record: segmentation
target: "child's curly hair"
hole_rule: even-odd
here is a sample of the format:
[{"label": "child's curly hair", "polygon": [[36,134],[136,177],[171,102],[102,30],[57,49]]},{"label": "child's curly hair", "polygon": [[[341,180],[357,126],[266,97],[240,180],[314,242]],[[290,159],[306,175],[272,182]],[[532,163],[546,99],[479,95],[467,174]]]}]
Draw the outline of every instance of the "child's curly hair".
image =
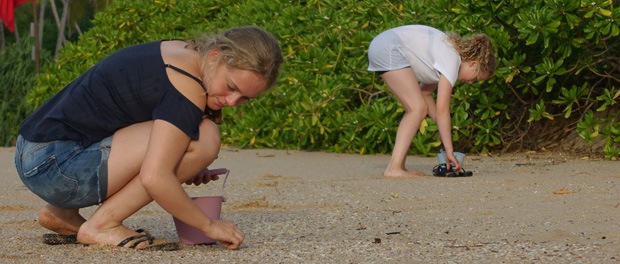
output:
[{"label": "child's curly hair", "polygon": [[492,41],[486,34],[475,34],[467,38],[462,38],[458,35],[454,33],[447,33],[447,41],[452,44],[461,57],[462,61],[468,61],[472,60],[478,62],[478,66],[476,70],[478,73],[483,72],[487,72],[491,75],[493,74],[497,66]]}]

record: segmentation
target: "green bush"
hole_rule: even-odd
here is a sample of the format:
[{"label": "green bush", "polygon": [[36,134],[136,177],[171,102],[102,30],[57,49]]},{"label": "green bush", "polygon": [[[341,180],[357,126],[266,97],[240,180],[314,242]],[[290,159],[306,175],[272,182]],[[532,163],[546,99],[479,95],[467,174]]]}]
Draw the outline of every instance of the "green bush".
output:
[{"label": "green bush", "polygon": [[485,32],[494,39],[498,52],[500,67],[494,77],[486,83],[485,93],[472,93],[467,100],[477,105],[459,104],[475,117],[471,140],[475,140],[472,149],[482,151],[500,148],[505,150],[526,148],[531,149],[556,145],[567,136],[575,132],[589,144],[596,140],[605,142],[604,152],[607,159],[617,159],[620,151],[618,103],[620,99],[620,46],[619,35],[620,7],[609,0],[581,1],[577,0],[501,1],[473,0],[469,1],[437,1],[430,5],[431,13],[445,13],[435,23],[446,25],[446,29],[464,33],[479,31]]},{"label": "green bush", "polygon": [[[286,58],[286,63],[280,83],[270,94],[246,105],[239,109],[227,109],[233,118],[222,127],[227,134],[223,142],[244,147],[262,147],[312,150],[317,149],[340,152],[348,152],[365,154],[391,152],[397,127],[403,112],[397,101],[387,90],[380,79],[374,74],[366,71],[368,46],[373,37],[385,29],[401,25],[406,21],[413,23],[427,20],[420,15],[424,1],[381,1],[377,0],[359,1],[346,0],[345,1],[274,1],[267,3],[248,1],[227,9],[227,17],[232,21],[243,21],[244,14],[251,13],[261,16],[253,21],[263,21],[265,28],[271,31],[280,39]],[[419,133],[415,146],[418,153],[429,153],[429,146],[437,146],[438,140],[429,129],[429,133]],[[244,113],[243,119],[237,119],[238,113]]]},{"label": "green bush", "polygon": [[[139,0],[135,1],[114,1],[111,7],[96,16],[93,28],[83,35],[77,43],[68,45],[54,65],[46,68],[39,78],[38,88],[29,95],[29,104],[34,108],[105,55],[130,44],[164,38],[184,38],[199,32],[225,29],[229,27],[252,24],[272,32],[280,41],[286,60],[278,85],[265,95],[238,108],[228,108],[224,110],[223,142],[241,147],[320,150],[359,153],[387,153],[391,151],[398,123],[404,111],[376,75],[366,71],[368,43],[381,31],[405,24],[425,24],[466,35],[483,31],[494,40],[498,56],[499,68],[493,77],[481,84],[460,84],[455,90],[452,104],[454,139],[458,150],[482,152],[537,148],[550,145],[574,131],[588,143],[600,140],[605,142],[604,152],[608,159],[617,158],[619,153],[618,86],[618,22],[620,11],[610,0],[581,1],[577,0],[499,1],[472,0],[462,1],[384,1],[374,0],[244,1],[170,0],[154,1]],[[428,154],[440,147],[435,124],[427,118],[411,149],[412,153]]]},{"label": "green bush", "polygon": [[32,44],[24,40],[21,45],[15,44],[7,45],[5,49],[0,52],[0,89],[1,100],[0,101],[0,146],[13,146],[16,140],[20,123],[29,113],[26,106],[23,102],[27,94],[35,85],[35,63],[31,60],[30,48]]},{"label": "green bush", "polygon": [[135,0],[137,1],[114,1],[105,11],[97,13],[93,22],[94,27],[82,35],[77,42],[67,44],[55,62],[43,68],[43,72],[38,78],[38,88],[32,91],[27,98],[27,103],[33,110],[75,78],[106,56],[119,49],[127,46],[143,42],[172,38],[185,38],[201,32],[217,31],[222,25],[210,20],[217,21],[215,16],[223,6],[228,5],[228,1],[208,1],[204,0],[182,1],[169,0],[163,1]]}]

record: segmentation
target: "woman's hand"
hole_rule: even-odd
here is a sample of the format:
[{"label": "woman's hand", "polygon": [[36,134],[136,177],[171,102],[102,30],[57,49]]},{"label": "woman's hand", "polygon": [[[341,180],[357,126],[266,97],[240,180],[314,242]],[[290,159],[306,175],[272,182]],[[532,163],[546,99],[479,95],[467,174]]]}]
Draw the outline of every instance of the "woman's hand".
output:
[{"label": "woman's hand", "polygon": [[211,238],[220,242],[222,246],[228,249],[238,249],[242,243],[244,239],[244,233],[240,230],[232,223],[228,221],[222,220],[211,220],[211,224],[209,226],[207,231],[205,231],[205,235]]},{"label": "woman's hand", "polygon": [[202,184],[206,184],[211,181],[214,181],[219,179],[219,175],[227,173],[229,171],[226,169],[216,169],[212,170],[206,169],[199,172],[191,179],[185,182],[185,184],[189,185],[193,184],[196,186],[198,186]]}]

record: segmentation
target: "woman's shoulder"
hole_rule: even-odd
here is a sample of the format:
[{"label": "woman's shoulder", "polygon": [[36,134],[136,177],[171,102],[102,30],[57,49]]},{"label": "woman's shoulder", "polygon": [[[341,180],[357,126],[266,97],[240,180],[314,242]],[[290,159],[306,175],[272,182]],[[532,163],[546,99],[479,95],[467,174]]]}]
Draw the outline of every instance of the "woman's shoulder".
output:
[{"label": "woman's shoulder", "polygon": [[188,48],[189,43],[185,41],[177,39],[171,39],[169,40],[164,40],[160,41],[160,45],[162,54],[165,53],[176,55],[185,55],[193,53],[196,53],[196,51]]},{"label": "woman's shoulder", "polygon": [[188,47],[188,43],[184,41],[180,40],[172,40],[168,41],[163,41],[161,44],[161,53],[164,64],[169,64],[182,69],[188,72],[193,75],[200,75],[200,54],[196,51]]}]

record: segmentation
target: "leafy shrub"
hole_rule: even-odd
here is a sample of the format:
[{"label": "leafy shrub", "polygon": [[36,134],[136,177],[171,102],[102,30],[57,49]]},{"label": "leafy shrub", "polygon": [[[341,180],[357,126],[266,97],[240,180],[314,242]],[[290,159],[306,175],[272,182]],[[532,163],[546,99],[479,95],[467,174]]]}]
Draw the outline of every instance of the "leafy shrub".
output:
[{"label": "leafy shrub", "polygon": [[[396,99],[388,92],[383,83],[375,74],[367,71],[367,48],[373,37],[385,29],[402,25],[403,21],[418,22],[426,20],[420,15],[424,1],[355,1],[349,0],[333,1],[273,1],[268,3],[249,1],[237,4],[226,10],[226,17],[233,21],[244,21],[244,14],[251,13],[257,15],[252,19],[266,24],[260,25],[271,31],[280,39],[286,58],[283,75],[278,86],[267,95],[238,109],[225,109],[234,117],[244,112],[243,119],[233,118],[223,126],[226,135],[223,142],[247,147],[263,147],[313,150],[318,149],[340,152],[350,152],[366,154],[390,152],[403,111]],[[428,145],[437,146],[438,140],[431,132],[419,134],[416,140],[416,150],[420,153],[429,153]],[[261,115],[255,115],[259,108]]]},{"label": "leafy shrub", "polygon": [[210,21],[217,21],[214,15],[219,13],[220,9],[228,4],[228,1],[211,1],[201,0],[185,1],[165,0],[159,1],[137,0],[135,1],[114,1],[105,11],[97,13],[93,22],[95,26],[81,36],[77,42],[67,44],[55,62],[43,68],[43,72],[38,78],[38,88],[32,91],[27,98],[27,102],[33,110],[75,78],[109,54],[123,47],[143,42],[172,38],[185,38],[201,32],[216,31],[221,25]]},{"label": "leafy shrub", "polygon": [[0,88],[0,125],[0,146],[13,146],[15,143],[20,123],[26,117],[29,112],[23,101],[29,90],[35,86],[35,76],[34,78],[35,65],[31,58],[30,49],[32,44],[24,40],[21,45],[15,44],[8,45],[5,49],[0,52]]},{"label": "leafy shrub", "polygon": [[[170,0],[154,1],[139,0],[135,1],[116,1],[105,11],[96,15],[95,27],[81,37],[77,43],[68,45],[54,66],[47,68],[39,80],[39,88],[29,95],[29,104],[34,107],[110,52],[133,43],[166,38],[183,38],[199,32],[252,24],[270,31],[280,40],[286,60],[278,85],[267,94],[238,108],[224,110],[225,123],[222,127],[224,143],[255,148],[321,149],[330,151],[362,153],[390,153],[403,110],[376,75],[366,71],[368,43],[381,31],[405,24],[425,24],[466,35],[476,32],[485,32],[495,41],[500,67],[493,77],[481,84],[460,84],[454,91],[452,107],[455,146],[462,151],[501,151],[548,146],[574,132],[587,140],[604,140],[606,157],[612,159],[618,156],[620,142],[618,122],[618,21],[620,10],[609,0],[580,1],[576,0],[495,1],[483,0],[451,1],[386,1],[372,0],[244,1]],[[411,152],[425,154],[436,151],[440,144],[436,125],[428,118],[415,138]]]},{"label": "leafy shrub", "polygon": [[467,99],[477,105],[459,105],[475,116],[471,140],[475,140],[472,149],[482,151],[498,146],[505,150],[525,148],[530,149],[556,145],[569,134],[576,132],[591,145],[596,138],[605,142],[604,152],[607,159],[616,159],[619,153],[620,141],[618,137],[619,109],[617,104],[620,96],[620,58],[619,36],[620,7],[608,0],[581,1],[575,0],[521,1],[501,1],[473,0],[469,1],[437,1],[429,6],[432,13],[445,13],[435,23],[446,25],[446,29],[464,33],[479,31],[485,32],[494,39],[500,61],[500,67],[494,77],[488,81],[485,93],[475,94]]}]

